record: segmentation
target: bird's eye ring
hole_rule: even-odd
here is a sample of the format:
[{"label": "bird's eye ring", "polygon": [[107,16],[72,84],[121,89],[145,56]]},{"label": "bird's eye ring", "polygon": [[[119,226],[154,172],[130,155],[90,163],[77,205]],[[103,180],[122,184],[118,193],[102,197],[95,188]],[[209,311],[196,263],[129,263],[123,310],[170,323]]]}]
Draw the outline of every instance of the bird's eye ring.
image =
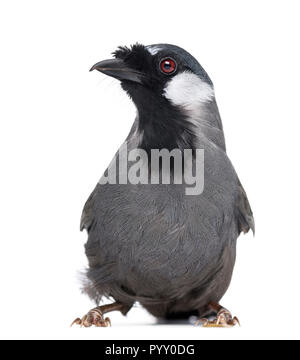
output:
[{"label": "bird's eye ring", "polygon": [[160,61],[160,70],[165,74],[169,75],[175,72],[177,68],[177,65],[175,61],[171,58],[165,58]]}]

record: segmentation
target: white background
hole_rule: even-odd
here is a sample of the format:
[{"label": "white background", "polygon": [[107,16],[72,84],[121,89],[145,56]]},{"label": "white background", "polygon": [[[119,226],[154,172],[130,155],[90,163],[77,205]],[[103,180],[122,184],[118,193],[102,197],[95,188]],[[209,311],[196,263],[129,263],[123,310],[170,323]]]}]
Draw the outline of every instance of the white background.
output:
[{"label": "white background", "polygon": [[[0,260],[1,288],[0,305],[0,338],[39,339],[89,338],[100,339],[207,339],[262,339],[299,338],[299,255],[300,249],[299,226],[299,96],[300,66],[299,37],[300,29],[298,1],[222,1],[66,1],[1,1],[0,14],[1,53],[0,58],[0,120],[1,179],[0,196],[1,239]],[[204,329],[191,326],[158,326],[152,317],[139,308],[133,309],[126,319],[116,313],[111,314],[113,328],[69,329],[73,319],[86,313],[93,305],[88,298],[80,293],[77,272],[85,268],[86,262],[83,247],[87,234],[79,232],[79,221],[83,204],[117,149],[127,135],[135,115],[135,109],[116,81],[99,73],[88,73],[89,68],[96,62],[108,58],[118,45],[129,45],[138,41],[145,44],[165,42],[176,44],[188,50],[199,60],[213,80],[224,126],[228,151],[246,190],[255,214],[257,235],[240,236],[237,261],[231,287],[221,302],[240,318],[242,328],[226,329]]]}]

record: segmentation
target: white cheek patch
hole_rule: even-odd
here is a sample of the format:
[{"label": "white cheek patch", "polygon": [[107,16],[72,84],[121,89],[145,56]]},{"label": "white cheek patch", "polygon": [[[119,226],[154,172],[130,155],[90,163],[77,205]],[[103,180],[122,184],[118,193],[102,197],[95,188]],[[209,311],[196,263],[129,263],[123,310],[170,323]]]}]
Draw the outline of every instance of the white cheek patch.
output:
[{"label": "white cheek patch", "polygon": [[197,111],[202,104],[211,101],[214,97],[214,91],[213,87],[209,84],[200,79],[200,77],[195,74],[186,71],[179,74],[173,77],[168,83],[164,90],[163,95],[175,105],[183,106],[187,111]]}]

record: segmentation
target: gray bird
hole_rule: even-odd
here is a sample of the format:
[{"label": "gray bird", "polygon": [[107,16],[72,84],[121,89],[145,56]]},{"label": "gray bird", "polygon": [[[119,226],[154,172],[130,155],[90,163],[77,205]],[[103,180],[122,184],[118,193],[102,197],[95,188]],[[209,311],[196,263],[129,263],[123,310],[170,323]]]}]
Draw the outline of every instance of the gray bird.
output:
[{"label": "gray bird", "polygon": [[[97,63],[91,68],[119,80],[122,86],[136,106],[137,115],[131,130],[123,145],[127,155],[134,149],[141,149],[150,157],[150,165],[140,161],[139,174],[144,170],[149,179],[156,170],[152,169],[151,156],[153,149],[179,150],[182,154],[188,149],[192,149],[192,167],[196,161],[196,149],[204,149],[203,177],[204,185],[201,193],[187,195],[187,181],[175,183],[175,160],[170,162],[171,183],[146,183],[142,180],[135,183],[124,181],[124,174],[117,172],[115,184],[107,181],[113,169],[120,168],[121,152],[117,154],[85,204],[81,220],[81,229],[87,229],[88,239],[85,248],[89,263],[83,290],[98,304],[103,297],[114,299],[114,303],[94,308],[81,319],[77,318],[73,323],[85,326],[110,326],[110,319],[104,316],[107,312],[120,311],[125,315],[138,301],[146,310],[159,319],[185,319],[195,314],[203,326],[234,326],[239,320],[219,304],[230,283],[235,262],[237,238],[241,232],[247,233],[250,229],[254,232],[254,219],[246,194],[226,153],[223,128],[215,98],[212,81],[196,59],[183,49],[174,45],[162,44],[147,46],[137,44],[130,47],[120,47],[114,54],[114,58]],[[127,162],[123,172],[129,169],[131,162]],[[157,173],[162,173],[162,165],[160,161]]]}]

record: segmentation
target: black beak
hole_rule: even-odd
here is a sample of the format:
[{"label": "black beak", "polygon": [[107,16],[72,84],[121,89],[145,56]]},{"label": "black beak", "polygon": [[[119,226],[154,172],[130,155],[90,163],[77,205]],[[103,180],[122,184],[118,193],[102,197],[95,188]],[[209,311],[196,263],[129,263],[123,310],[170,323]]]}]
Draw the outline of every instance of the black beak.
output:
[{"label": "black beak", "polygon": [[136,70],[132,69],[127,66],[123,60],[119,59],[108,59],[110,60],[106,60],[96,63],[90,70],[90,71],[97,70],[107,75],[115,78],[122,81],[122,80],[126,80],[141,84],[142,84],[142,78],[143,74],[140,72]]}]

